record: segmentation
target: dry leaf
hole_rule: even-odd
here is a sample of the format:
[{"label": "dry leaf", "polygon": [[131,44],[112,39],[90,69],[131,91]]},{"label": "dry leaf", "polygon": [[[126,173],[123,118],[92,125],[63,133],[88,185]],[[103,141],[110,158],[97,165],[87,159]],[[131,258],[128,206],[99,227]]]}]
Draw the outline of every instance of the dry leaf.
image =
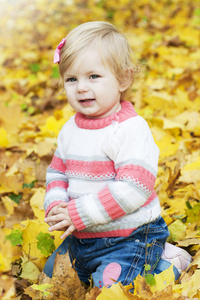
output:
[{"label": "dry leaf", "polygon": [[[52,284],[52,287],[47,290],[51,293],[48,297],[49,300],[57,299],[61,299],[80,300],[85,299],[86,290],[85,289],[81,284],[80,280],[76,271],[72,268],[68,253],[67,253],[63,255],[59,255],[57,252],[54,264],[53,273],[51,280],[48,280],[48,283]],[[45,282],[41,282],[46,283],[46,279]]]}]

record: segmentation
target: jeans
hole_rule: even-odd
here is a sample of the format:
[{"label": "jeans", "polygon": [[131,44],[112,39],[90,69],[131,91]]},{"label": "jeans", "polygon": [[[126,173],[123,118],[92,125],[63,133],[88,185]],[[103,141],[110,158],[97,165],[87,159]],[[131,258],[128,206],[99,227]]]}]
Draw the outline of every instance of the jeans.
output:
[{"label": "jeans", "polygon": [[110,272],[110,277],[122,283],[124,286],[130,284],[137,275],[144,273],[144,265],[148,263],[151,267],[151,274],[160,273],[162,271],[162,263],[158,269],[156,269],[162,253],[164,245],[169,234],[167,226],[161,216],[158,219],[148,224],[142,226],[133,231],[128,237],[95,238],[89,239],[78,239],[72,235],[66,238],[63,242],[49,258],[47,261],[43,271],[47,276],[52,277],[54,260],[57,252],[61,252],[58,254],[65,254],[68,250],[71,262],[75,261],[75,268],[81,281],[89,285],[90,276],[92,275],[94,286],[101,287],[104,285],[110,285],[115,282],[110,282],[106,278],[105,270]]}]

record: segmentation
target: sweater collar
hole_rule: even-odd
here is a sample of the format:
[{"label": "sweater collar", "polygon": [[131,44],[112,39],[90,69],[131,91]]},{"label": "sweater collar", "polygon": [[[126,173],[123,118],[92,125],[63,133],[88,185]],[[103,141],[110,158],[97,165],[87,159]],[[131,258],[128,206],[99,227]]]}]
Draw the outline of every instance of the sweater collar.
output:
[{"label": "sweater collar", "polygon": [[116,122],[120,123],[132,117],[138,116],[137,115],[137,114],[131,103],[127,101],[122,101],[121,104],[121,110],[109,116],[104,118],[94,119],[90,119],[86,117],[86,116],[79,112],[78,111],[75,115],[75,121],[76,125],[80,128],[87,129],[100,129],[106,127],[110,125],[114,122]]}]

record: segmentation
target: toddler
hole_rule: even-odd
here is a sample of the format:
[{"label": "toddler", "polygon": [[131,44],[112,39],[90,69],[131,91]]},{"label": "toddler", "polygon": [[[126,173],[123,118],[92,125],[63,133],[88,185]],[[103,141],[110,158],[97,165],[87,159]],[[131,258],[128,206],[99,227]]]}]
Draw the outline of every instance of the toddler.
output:
[{"label": "toddler", "polygon": [[[46,215],[45,221],[49,224],[49,231],[59,230],[64,232],[61,237],[65,240],[50,257],[44,268],[44,272],[52,278],[53,265],[56,253],[65,254],[68,250],[71,261],[75,261],[75,267],[81,280],[88,285],[91,275],[95,287],[111,286],[115,281],[120,281],[124,285],[129,285],[138,274],[143,274],[145,265],[150,264],[152,273],[159,273],[171,264],[173,257],[181,257],[180,265],[188,262],[188,254],[171,245],[167,244],[168,252],[163,251],[169,233],[166,224],[160,215],[161,211],[158,197],[154,190],[158,162],[159,152],[146,121],[136,113],[131,103],[125,100],[125,95],[132,84],[138,69],[137,64],[133,62],[133,55],[130,47],[125,37],[112,25],[106,22],[88,22],[75,28],[61,42],[55,51],[54,62],[59,64],[59,68],[68,102],[77,113],[63,126],[59,134],[57,149],[50,165],[47,170],[46,183],[46,194],[44,204]],[[175,275],[179,276],[178,268],[174,267]]]}]

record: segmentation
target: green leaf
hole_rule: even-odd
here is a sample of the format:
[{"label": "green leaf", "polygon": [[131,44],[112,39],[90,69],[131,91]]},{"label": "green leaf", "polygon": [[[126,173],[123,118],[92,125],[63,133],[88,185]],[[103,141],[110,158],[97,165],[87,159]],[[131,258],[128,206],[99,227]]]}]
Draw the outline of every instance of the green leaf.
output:
[{"label": "green leaf", "polygon": [[142,19],[144,21],[148,21],[148,17],[147,16],[143,16]]},{"label": "green leaf", "polygon": [[107,11],[107,18],[110,20],[112,20],[114,15],[114,11],[110,10],[111,11]]},{"label": "green leaf", "polygon": [[50,288],[54,285],[46,283],[44,284],[39,285],[35,284],[31,285],[31,288],[35,290],[37,290],[43,292],[44,297],[45,296],[47,296],[51,293],[45,290],[49,288]]},{"label": "green leaf", "polygon": [[36,239],[38,240],[37,245],[37,247],[45,257],[48,257],[55,249],[54,241],[53,241],[52,237],[49,233],[45,233],[41,232],[37,235]]},{"label": "green leaf", "polygon": [[189,208],[187,209],[192,209],[192,207],[189,201],[190,200],[186,201],[186,206]]},{"label": "green leaf", "polygon": [[56,65],[57,66],[53,66],[52,69],[52,77],[55,78],[59,78],[60,77],[59,70],[58,66]]},{"label": "green leaf", "polygon": [[22,231],[18,230],[13,230],[10,235],[8,235],[7,234],[6,239],[11,241],[12,246],[20,245],[24,244],[23,243]]},{"label": "green leaf", "polygon": [[36,73],[40,71],[40,64],[36,63],[33,63],[29,65],[30,68],[33,73]]},{"label": "green leaf", "polygon": [[147,271],[151,270],[151,266],[148,264],[146,265],[145,266],[145,271]]},{"label": "green leaf", "polygon": [[33,114],[35,111],[35,107],[34,106],[30,106],[30,108],[29,106],[27,110],[29,114]]},{"label": "green leaf", "polygon": [[195,205],[193,205],[195,206],[187,211],[187,216],[188,216],[187,220],[189,223],[193,223],[197,222],[197,224],[200,224],[200,203],[199,203]]},{"label": "green leaf", "polygon": [[22,111],[25,111],[27,108],[27,104],[23,103],[22,105],[21,103],[21,107]]},{"label": "green leaf", "polygon": [[200,8],[196,8],[198,9],[195,9],[194,14],[196,16],[200,16]]},{"label": "green leaf", "polygon": [[8,197],[13,201],[18,204],[19,204],[20,201],[22,197],[19,193],[19,195],[17,195],[13,193],[11,193]]},{"label": "green leaf", "polygon": [[155,286],[156,285],[156,281],[153,275],[151,274],[147,274],[145,277],[145,279],[146,283],[150,285],[151,286]]},{"label": "green leaf", "polygon": [[36,180],[32,181],[32,182],[28,184],[29,183],[24,183],[22,188],[28,188],[32,189],[34,186],[36,184],[34,183],[38,181]]}]

